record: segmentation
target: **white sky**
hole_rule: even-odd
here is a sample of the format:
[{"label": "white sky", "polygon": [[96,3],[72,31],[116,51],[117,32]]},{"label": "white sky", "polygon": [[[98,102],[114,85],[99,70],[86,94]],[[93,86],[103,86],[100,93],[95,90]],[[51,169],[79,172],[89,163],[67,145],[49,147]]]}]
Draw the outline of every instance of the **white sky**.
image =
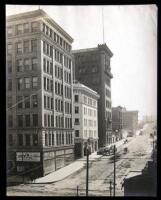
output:
[{"label": "white sky", "polygon": [[[42,9],[51,17],[67,32],[74,38],[73,49],[77,49],[95,47],[99,44],[103,44],[102,23],[102,15],[101,11],[103,7],[104,11],[104,34],[105,42],[110,49],[114,54],[111,60],[111,69],[114,77],[111,82],[112,100],[112,106],[117,106],[119,105],[124,106],[129,110],[139,110],[139,118],[147,114],[152,115],[156,115],[157,109],[157,7],[154,5],[137,5],[133,6],[40,6],[41,10]],[[6,15],[9,15],[38,9],[38,6],[22,5],[6,5]]]}]

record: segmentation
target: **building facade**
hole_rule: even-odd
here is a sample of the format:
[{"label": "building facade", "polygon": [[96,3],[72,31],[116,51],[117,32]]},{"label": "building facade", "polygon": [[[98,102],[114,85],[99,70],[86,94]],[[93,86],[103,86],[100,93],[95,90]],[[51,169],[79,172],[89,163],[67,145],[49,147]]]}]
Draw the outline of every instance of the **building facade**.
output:
[{"label": "building facade", "polygon": [[27,173],[31,171],[37,176],[43,176],[64,166],[73,161],[74,157],[74,142],[73,119],[72,109],[73,87],[72,57],[71,48],[73,40],[71,36],[67,33],[51,18],[42,10],[36,10],[30,12],[9,16],[7,17],[6,26],[6,45],[7,53],[6,63],[7,101],[7,140],[8,142],[7,151],[8,166],[12,166],[10,170],[14,173]]},{"label": "building facade", "polygon": [[123,129],[128,130],[126,131],[131,131],[133,135],[135,134],[137,129],[138,129],[138,111],[128,111],[125,109],[123,113]]},{"label": "building facade", "polygon": [[112,107],[112,130],[115,135],[116,141],[120,140],[121,138],[122,140],[123,123],[123,114],[124,108],[120,106],[116,107]]},{"label": "building facade", "polygon": [[78,82],[75,82],[73,85],[74,105],[74,120],[75,140],[75,157],[76,159],[82,157],[87,154],[86,153],[86,149],[88,141],[90,142],[91,152],[91,153],[97,151],[98,149],[98,117],[97,112],[98,114],[97,106],[99,97],[98,93]]},{"label": "building facade", "polygon": [[112,102],[111,101],[111,79],[113,76],[111,73],[110,60],[113,55],[109,48],[108,48],[106,44],[101,44],[103,45],[98,45],[98,47],[94,48],[75,50],[73,51],[74,63],[74,73],[75,79],[87,86],[98,93],[100,97],[98,101],[98,129],[99,143],[99,147],[107,145],[112,143],[112,116],[111,111],[112,113],[111,106]]}]

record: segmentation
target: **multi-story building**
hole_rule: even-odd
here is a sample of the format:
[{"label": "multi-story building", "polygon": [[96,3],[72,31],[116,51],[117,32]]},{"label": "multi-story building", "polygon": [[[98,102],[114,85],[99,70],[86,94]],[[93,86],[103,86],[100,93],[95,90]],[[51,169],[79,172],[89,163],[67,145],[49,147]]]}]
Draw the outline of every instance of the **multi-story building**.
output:
[{"label": "multi-story building", "polygon": [[118,107],[112,107],[112,129],[114,134],[115,132],[116,140],[122,139],[123,123],[123,114],[124,108],[120,106],[116,106]]},{"label": "multi-story building", "polygon": [[17,173],[22,172],[26,173],[35,169],[34,174],[38,176],[43,176],[68,164],[74,160],[74,139],[72,105],[73,88],[72,65],[72,60],[71,45],[73,41],[72,37],[66,32],[51,18],[42,10],[36,10],[29,12],[8,16],[6,26],[7,65],[7,102],[8,106],[7,110],[8,124],[7,122],[8,150],[8,160],[12,165],[13,172]]},{"label": "multi-story building", "polygon": [[128,130],[126,131],[131,131],[133,135],[135,134],[137,129],[138,129],[138,111],[128,111],[125,109],[124,109],[123,113],[122,117],[123,115],[123,129]]},{"label": "multi-story building", "polygon": [[98,93],[94,91],[86,86],[76,81],[73,85],[74,105],[74,120],[75,140],[75,158],[79,158],[84,156],[85,154],[86,156],[86,151],[87,143],[90,143],[91,151],[92,152],[97,151],[98,147],[98,125],[97,104],[99,97]]},{"label": "multi-story building", "polygon": [[114,76],[111,74],[110,59],[113,55],[109,48],[108,48],[106,44],[102,44],[95,48],[82,49],[73,51],[75,76],[75,79],[84,84],[95,91],[100,95],[100,99],[98,101],[98,130],[99,142],[99,146],[103,146],[112,143],[112,122],[111,117],[112,119],[111,110],[111,78]]}]

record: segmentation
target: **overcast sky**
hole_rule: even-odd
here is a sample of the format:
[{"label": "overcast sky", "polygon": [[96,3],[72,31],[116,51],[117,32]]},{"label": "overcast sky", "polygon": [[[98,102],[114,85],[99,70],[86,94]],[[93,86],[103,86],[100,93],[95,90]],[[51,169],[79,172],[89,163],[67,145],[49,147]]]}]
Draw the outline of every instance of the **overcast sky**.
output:
[{"label": "overcast sky", "polygon": [[[130,5],[130,6],[39,6],[51,17],[67,32],[71,35],[74,40],[72,49],[77,49],[95,47],[99,44],[103,44],[102,23],[102,7],[104,11],[104,40],[107,45],[114,54],[111,60],[111,70],[114,77],[111,82],[112,98],[112,106],[117,106],[119,105],[124,106],[129,110],[139,110],[139,118],[147,114],[152,115],[156,115],[157,109],[157,7],[154,5],[138,5],[134,6]],[[6,5],[6,15],[10,15],[33,10],[38,9],[38,6],[12,5]]]}]

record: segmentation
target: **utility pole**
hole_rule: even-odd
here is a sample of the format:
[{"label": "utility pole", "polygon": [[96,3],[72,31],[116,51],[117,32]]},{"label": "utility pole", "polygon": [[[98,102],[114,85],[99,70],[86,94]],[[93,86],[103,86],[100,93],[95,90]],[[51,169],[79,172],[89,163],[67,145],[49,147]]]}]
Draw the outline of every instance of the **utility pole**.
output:
[{"label": "utility pole", "polygon": [[79,196],[78,189],[78,184],[77,187],[77,196]]},{"label": "utility pole", "polygon": [[115,196],[115,188],[116,182],[115,184],[116,174],[116,167],[115,154],[115,144],[114,146],[114,181],[113,192],[113,196]]},{"label": "utility pole", "polygon": [[89,145],[90,141],[88,138],[87,143],[86,154],[87,158],[87,162],[86,175],[86,196],[88,196],[88,189],[89,175]]}]

